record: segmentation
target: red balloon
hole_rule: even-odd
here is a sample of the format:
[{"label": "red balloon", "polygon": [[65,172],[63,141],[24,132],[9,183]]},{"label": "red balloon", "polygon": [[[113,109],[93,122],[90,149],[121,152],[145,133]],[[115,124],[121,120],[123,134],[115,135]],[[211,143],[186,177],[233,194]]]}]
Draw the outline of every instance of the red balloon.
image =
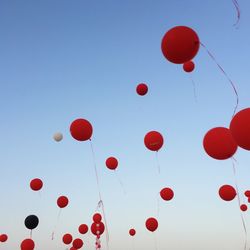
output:
[{"label": "red balloon", "polygon": [[190,61],[186,62],[183,64],[183,70],[188,73],[192,72],[194,70],[195,66],[194,62]]},{"label": "red balloon", "polygon": [[129,232],[130,235],[133,236],[136,234],[136,230],[134,229],[130,229]]},{"label": "red balloon", "polygon": [[247,190],[244,192],[245,196],[249,198],[250,196],[250,190]]},{"label": "red balloon", "polygon": [[79,233],[82,234],[86,234],[88,231],[88,226],[85,224],[81,224],[78,229]]},{"label": "red balloon", "polygon": [[242,211],[246,211],[248,208],[246,204],[242,204],[240,207],[240,208]]},{"label": "red balloon", "polygon": [[234,187],[230,185],[224,185],[220,187],[219,191],[219,195],[221,198],[222,199],[226,201],[232,201],[235,197],[237,195],[236,191]]},{"label": "red balloon", "polygon": [[30,181],[30,187],[33,191],[37,191],[41,189],[43,187],[43,183],[41,179],[37,178],[36,178]]},{"label": "red balloon", "polygon": [[57,200],[57,205],[61,208],[63,208],[67,206],[69,201],[67,197],[65,196],[60,196]]},{"label": "red balloon", "polygon": [[250,197],[248,197],[248,203],[250,203]]},{"label": "red balloon", "polygon": [[92,125],[91,124],[88,120],[84,119],[77,119],[73,121],[70,126],[70,132],[73,138],[79,141],[85,141],[90,139],[92,135],[93,131]]},{"label": "red balloon", "polygon": [[163,200],[167,201],[171,200],[174,196],[174,193],[172,189],[167,187],[165,188],[164,188],[160,191],[160,195]]},{"label": "red balloon", "polygon": [[70,250],[78,250],[76,248],[72,247],[71,246]]},{"label": "red balloon", "polygon": [[155,131],[151,131],[147,133],[144,138],[144,143],[147,148],[152,151],[158,151],[163,145],[164,141],[163,137],[159,132]]},{"label": "red balloon", "polygon": [[152,232],[154,232],[158,227],[158,221],[154,218],[152,217],[147,219],[145,224],[147,229]]},{"label": "red balloon", "polygon": [[192,29],[188,27],[184,26],[176,26],[169,30],[164,36],[162,40],[161,46],[162,52],[166,59],[171,62],[177,64],[182,64],[191,60],[195,57],[198,52],[200,44],[199,38],[195,31]]},{"label": "red balloon", "polygon": [[140,83],[142,84],[138,84],[136,88],[136,90],[137,94],[142,96],[146,95],[148,91],[148,86],[144,83]]},{"label": "red balloon", "polygon": [[72,235],[68,233],[66,234],[64,234],[62,238],[63,243],[67,245],[71,243],[73,239]]},{"label": "red balloon", "polygon": [[230,126],[230,130],[234,139],[238,145],[239,146],[242,148],[246,150],[250,150],[250,132],[249,134],[250,128],[250,108],[247,108],[240,111],[236,114],[235,115],[231,121]]},{"label": "red balloon", "polygon": [[118,164],[118,160],[114,157],[110,157],[106,160],[106,164],[107,168],[109,168],[111,170],[115,170],[117,168]]},{"label": "red balloon", "polygon": [[91,228],[92,235],[93,234],[97,236],[103,234],[103,233],[105,229],[105,227],[103,223],[102,222],[94,223],[96,222],[92,223]]},{"label": "red balloon", "polygon": [[92,216],[94,217],[92,218],[94,222],[98,223],[101,222],[102,218],[101,214],[100,213],[96,213]]},{"label": "red balloon", "polygon": [[33,250],[35,248],[35,244],[33,240],[31,239],[27,239],[23,240],[20,246],[21,248],[21,250]]},{"label": "red balloon", "polygon": [[203,142],[203,146],[207,154],[211,157],[218,160],[224,160],[229,158],[233,156],[235,153],[237,149],[237,145],[233,138],[229,129],[222,127],[217,127],[208,131],[204,137]]},{"label": "red balloon", "polygon": [[8,236],[5,234],[1,234],[0,237],[0,242],[6,242],[8,240]]},{"label": "red balloon", "polygon": [[83,242],[80,238],[76,238],[73,242],[73,246],[75,249],[79,249],[82,248],[83,244]]}]

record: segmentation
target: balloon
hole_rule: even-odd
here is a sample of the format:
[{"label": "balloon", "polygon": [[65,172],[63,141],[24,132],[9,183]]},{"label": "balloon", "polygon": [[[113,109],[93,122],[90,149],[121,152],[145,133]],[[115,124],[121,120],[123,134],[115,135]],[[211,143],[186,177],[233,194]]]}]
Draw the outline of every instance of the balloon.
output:
[{"label": "balloon", "polygon": [[109,168],[111,170],[115,170],[117,168],[118,164],[118,160],[114,157],[110,157],[106,160],[106,164],[107,168]]},{"label": "balloon", "polygon": [[73,242],[73,246],[75,249],[79,249],[82,248],[83,244],[83,242],[80,238],[76,238]]},{"label": "balloon", "polygon": [[249,130],[250,132],[250,108],[245,108],[247,109],[244,109],[235,114],[235,115],[232,119],[230,125],[230,130],[234,139],[238,145],[239,146],[244,149],[246,150],[250,150],[250,135]]},{"label": "balloon", "polygon": [[147,148],[152,151],[158,151],[162,146],[164,142],[163,136],[158,132],[156,131],[151,131],[147,133],[144,138],[144,143]]},{"label": "balloon", "polygon": [[237,145],[233,138],[229,129],[222,127],[217,127],[208,131],[204,137],[203,142],[203,146],[207,154],[211,157],[218,160],[224,160],[229,158],[233,156],[235,153],[237,149]]},{"label": "balloon", "polygon": [[187,61],[189,62],[185,62],[183,65],[183,70],[188,73],[192,72],[194,70],[195,66],[195,64],[191,61]]},{"label": "balloon", "polygon": [[168,187],[164,188],[160,191],[160,195],[163,200],[167,201],[171,200],[174,196],[174,193],[172,189],[170,188],[166,188]]},{"label": "balloon", "polygon": [[242,211],[246,211],[248,208],[246,204],[242,204],[240,207],[240,208]]},{"label": "balloon", "polygon": [[147,219],[145,224],[147,229],[152,232],[154,232],[158,227],[158,221],[154,218],[152,217]]},{"label": "balloon", "polygon": [[70,132],[73,138],[79,141],[85,141],[90,139],[92,135],[93,131],[93,130],[92,126],[90,122],[84,119],[77,119],[73,121],[70,126]]},{"label": "balloon", "polygon": [[130,229],[129,232],[130,235],[133,236],[136,234],[136,230],[134,229]]},{"label": "balloon", "polygon": [[96,223],[94,222],[93,224],[92,222],[91,229],[92,234],[96,235],[100,235],[103,234],[103,233],[105,229],[105,227],[103,223],[102,222]]},{"label": "balloon", "polygon": [[250,190],[247,190],[244,192],[245,196],[249,198],[250,196]]},{"label": "balloon", "polygon": [[41,189],[43,187],[43,183],[41,179],[37,178],[36,178],[30,181],[30,187],[33,191],[37,191]]},{"label": "balloon", "polygon": [[97,223],[101,222],[102,218],[101,214],[97,213],[96,212],[93,216],[93,221]]},{"label": "balloon", "polygon": [[31,239],[26,239],[22,241],[20,246],[21,248],[21,250],[33,250],[35,248],[35,244],[33,240]]},{"label": "balloon", "polygon": [[86,234],[88,231],[88,226],[85,224],[81,224],[78,229],[79,233],[82,234]]},{"label": "balloon", "polygon": [[61,196],[57,199],[57,203],[58,207],[63,208],[67,206],[69,201],[67,197],[65,196]]},{"label": "balloon", "polygon": [[37,216],[35,215],[31,215],[27,216],[24,222],[25,225],[27,229],[33,230],[34,229],[38,226],[39,222],[39,220]]},{"label": "balloon", "polygon": [[73,239],[72,235],[68,233],[66,234],[64,234],[62,239],[63,243],[67,245],[71,243]]},{"label": "balloon", "polygon": [[58,132],[54,134],[53,137],[56,142],[60,142],[63,138],[63,134],[59,132]]},{"label": "balloon", "polygon": [[250,203],[250,197],[248,197],[248,203]]},{"label": "balloon", "polygon": [[164,36],[162,40],[161,46],[162,52],[166,59],[171,62],[177,64],[182,64],[191,60],[195,57],[198,52],[200,44],[199,38],[195,31],[192,29],[188,27],[184,26],[176,26],[169,30]]},{"label": "balloon", "polygon": [[235,197],[237,195],[236,191],[234,187],[230,185],[225,185],[221,186],[219,190],[219,194],[220,198],[226,201],[232,201]]},{"label": "balloon", "polygon": [[78,250],[76,248],[72,247],[71,246],[70,250]]},{"label": "balloon", "polygon": [[148,91],[148,86],[144,83],[140,83],[142,84],[138,84],[136,88],[136,90],[137,94],[142,96],[146,95]]},{"label": "balloon", "polygon": [[0,242],[6,242],[8,240],[8,236],[5,234],[1,234],[0,237]]}]

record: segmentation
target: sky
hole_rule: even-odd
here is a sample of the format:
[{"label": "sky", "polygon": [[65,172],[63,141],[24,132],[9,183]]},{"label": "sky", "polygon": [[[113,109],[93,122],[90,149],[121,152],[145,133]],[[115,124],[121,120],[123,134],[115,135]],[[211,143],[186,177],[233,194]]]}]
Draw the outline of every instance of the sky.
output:
[{"label": "sky", "polygon": [[[62,235],[68,232],[83,239],[85,250],[94,249],[95,239],[91,233],[81,236],[77,231],[78,226],[83,223],[90,225],[99,200],[94,168],[96,162],[109,235],[109,250],[141,249],[174,250],[236,250],[244,249],[245,234],[237,201],[227,202],[221,200],[218,195],[219,186],[226,184],[235,184],[231,160],[219,161],[207,156],[202,145],[203,137],[209,129],[219,126],[229,126],[236,102],[236,98],[230,83],[202,46],[194,60],[196,68],[191,74],[184,73],[181,65],[172,64],[164,58],[160,49],[162,36],[173,26],[184,25],[193,28],[197,33],[201,41],[213,55],[235,84],[240,99],[237,111],[250,106],[249,85],[250,4],[249,0],[238,0],[242,16],[236,28],[237,13],[232,1],[167,0],[108,0],[104,1],[70,0],[0,0],[0,112],[1,116],[0,129],[1,168],[0,181],[1,198],[0,213],[0,233],[6,233],[9,237],[8,242],[0,244],[0,249],[7,250],[19,249],[20,242],[31,233],[24,227],[24,219],[31,214],[36,214],[41,221],[32,234],[37,250],[48,249],[57,250],[66,248],[61,239]],[[250,189],[249,152],[239,148],[235,155],[237,180],[242,200],[244,190]],[[88,119],[93,126],[92,144],[94,151],[94,159],[89,141],[79,142],[72,138],[69,131],[70,122],[78,118]],[[164,136],[164,144],[157,155],[144,146],[144,135],[151,130],[159,131]],[[162,187],[171,187],[175,194],[174,199],[166,203],[158,197]],[[69,197],[69,205],[61,211],[60,220],[56,223],[59,210],[55,201],[61,194]],[[144,221],[149,217],[156,217],[160,225],[155,233],[147,232]],[[105,159],[113,155],[120,161],[117,169],[114,173],[106,168]],[[34,192],[29,187],[30,180],[37,177],[43,180],[44,186],[40,193]],[[147,96],[138,96],[135,91],[137,84],[142,82],[147,83],[149,90]],[[53,134],[60,131],[64,136],[62,142],[54,142]],[[128,230],[133,227],[138,232],[133,239],[129,236]],[[249,232],[249,210],[243,214]],[[103,250],[107,249],[105,234],[101,238]],[[51,241],[51,234],[56,225],[55,240]],[[157,158],[161,169],[160,175],[157,169]]]}]

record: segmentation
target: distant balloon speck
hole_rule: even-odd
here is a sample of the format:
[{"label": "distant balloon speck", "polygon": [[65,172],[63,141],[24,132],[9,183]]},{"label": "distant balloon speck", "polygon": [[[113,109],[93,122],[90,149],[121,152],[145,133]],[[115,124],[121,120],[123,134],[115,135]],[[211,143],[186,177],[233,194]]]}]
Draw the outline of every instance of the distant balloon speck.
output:
[{"label": "distant balloon speck", "polygon": [[63,138],[63,137],[62,133],[58,132],[56,133],[55,133],[53,137],[55,141],[60,142]]}]

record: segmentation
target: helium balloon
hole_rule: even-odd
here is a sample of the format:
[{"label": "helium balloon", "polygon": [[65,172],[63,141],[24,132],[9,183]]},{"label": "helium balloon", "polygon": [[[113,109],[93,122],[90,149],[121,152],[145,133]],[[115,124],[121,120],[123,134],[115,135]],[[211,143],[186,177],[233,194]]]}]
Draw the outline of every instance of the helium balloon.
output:
[{"label": "helium balloon", "polygon": [[230,185],[225,185],[221,186],[219,190],[219,194],[220,198],[226,201],[232,201],[235,197],[237,195],[236,191],[234,187]]},{"label": "helium balloon", "polygon": [[79,249],[82,248],[83,244],[83,242],[80,238],[76,238],[73,242],[73,246],[75,249]]},{"label": "helium balloon", "polygon": [[187,61],[189,62],[185,62],[183,65],[183,70],[188,73],[192,72],[194,70],[195,66],[195,64],[191,61]]},{"label": "helium balloon", "polygon": [[92,222],[91,229],[92,234],[93,234],[97,236],[103,234],[103,233],[105,229],[105,227],[103,223],[101,222],[97,223],[94,222],[93,224]]},{"label": "helium balloon", "polygon": [[198,52],[200,44],[199,38],[195,31],[192,29],[188,27],[184,26],[177,26],[167,31],[162,40],[161,47],[162,52],[166,59],[171,62],[177,64],[182,64],[191,60],[195,57]]},{"label": "helium balloon", "polygon": [[144,138],[144,143],[147,148],[152,151],[158,151],[162,146],[164,142],[163,136],[158,132],[156,131],[151,131],[147,133]]},{"label": "helium balloon", "polygon": [[37,216],[35,215],[31,215],[27,216],[24,222],[25,225],[27,229],[33,230],[34,229],[38,226],[39,222],[39,220]]},{"label": "helium balloon", "polygon": [[244,109],[235,114],[235,115],[232,119],[230,125],[230,130],[234,139],[238,145],[240,147],[246,150],[250,150],[250,132],[249,134],[250,128],[250,108],[245,108],[247,109]]},{"label": "helium balloon", "polygon": [[88,231],[88,226],[85,224],[81,224],[78,229],[79,233],[82,234],[86,234]]},{"label": "helium balloon", "polygon": [[160,195],[163,200],[167,201],[171,200],[174,196],[174,193],[172,189],[170,188],[166,188],[168,187],[164,188],[160,191]]},{"label": "helium balloon", "polygon": [[106,164],[107,168],[109,168],[111,170],[115,170],[117,168],[118,164],[118,160],[114,157],[110,157],[106,160]]},{"label": "helium balloon", "polygon": [[31,239],[26,239],[22,241],[20,246],[21,248],[21,250],[33,250],[35,248],[35,244],[33,240]]},{"label": "helium balloon", "polygon": [[71,246],[70,250],[78,250],[76,248],[72,247]]},{"label": "helium balloon", "polygon": [[145,224],[147,229],[152,232],[154,232],[158,227],[158,221],[154,218],[152,217],[147,219]]},{"label": "helium balloon", "polygon": [[72,235],[68,233],[66,234],[64,234],[62,239],[63,243],[67,245],[71,243],[73,239]]},{"label": "helium balloon", "polygon": [[248,203],[250,203],[250,197],[248,197]]},{"label": "helium balloon", "polygon": [[57,203],[58,207],[63,208],[67,206],[69,201],[67,197],[65,196],[61,196],[57,199]]},{"label": "helium balloon", "polygon": [[41,179],[37,178],[36,178],[30,181],[30,188],[34,191],[38,191],[43,187],[43,183]]},{"label": "helium balloon", "polygon": [[240,207],[240,208],[242,211],[246,211],[248,208],[246,204],[242,204]]},{"label": "helium balloon", "polygon": [[217,127],[208,131],[204,137],[203,142],[203,146],[207,154],[211,157],[218,160],[224,160],[229,158],[233,156],[235,153],[237,149],[237,145],[233,138],[229,129],[222,127]]},{"label": "helium balloon", "polygon": [[73,138],[79,141],[83,141],[90,140],[91,136],[92,136],[93,130],[91,123],[87,120],[83,119],[80,118],[73,121],[70,126],[70,132]]},{"label": "helium balloon", "polygon": [[8,240],[8,236],[5,234],[1,234],[0,237],[0,242],[6,242]]},{"label": "helium balloon", "polygon": [[101,222],[102,218],[101,214],[97,213],[96,212],[93,216],[93,220],[96,224],[97,223]]},{"label": "helium balloon", "polygon": [[53,137],[56,142],[60,142],[63,138],[63,134],[59,132],[58,132],[54,134]]},{"label": "helium balloon", "polygon": [[132,228],[132,229],[129,230],[129,234],[132,236],[134,236],[136,234],[136,230]]},{"label": "helium balloon", "polygon": [[246,190],[244,193],[244,194],[246,197],[250,197],[250,190]]},{"label": "helium balloon", "polygon": [[148,86],[144,83],[140,83],[142,84],[138,84],[136,88],[136,91],[138,95],[142,96],[146,95],[148,91]]}]

